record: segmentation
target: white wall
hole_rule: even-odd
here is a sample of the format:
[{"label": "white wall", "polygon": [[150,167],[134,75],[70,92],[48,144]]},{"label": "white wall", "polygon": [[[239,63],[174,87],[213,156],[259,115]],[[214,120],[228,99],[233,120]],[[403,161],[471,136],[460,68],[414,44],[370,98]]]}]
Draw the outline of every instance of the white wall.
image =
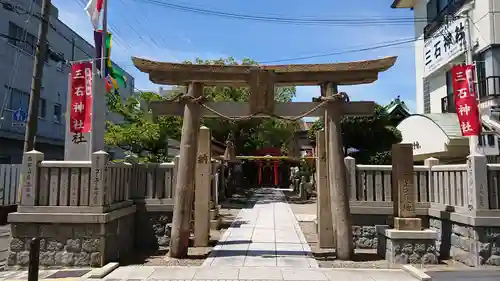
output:
[{"label": "white wall", "polygon": [[[472,41],[477,43],[475,50],[477,52],[482,50],[493,44],[500,44],[500,0],[475,0],[475,3],[470,13],[471,21],[474,23],[470,26]],[[415,38],[418,39],[415,44],[416,86],[416,111],[421,114],[424,113],[424,91],[423,87],[424,67],[424,48],[423,31],[427,23],[423,19],[427,17],[426,8],[427,1],[418,1],[414,7],[415,27]],[[431,113],[441,113],[441,98],[446,97],[446,72],[451,68],[451,64],[437,71],[427,78],[429,85],[430,91]],[[456,59],[453,63],[460,63],[465,61],[465,56],[463,55]],[[492,69],[488,69],[486,73],[497,73]]]},{"label": "white wall", "polygon": [[414,9],[415,25],[414,23],[415,37],[415,59],[416,87],[416,113],[423,114],[424,112],[423,80],[424,70],[424,38],[423,31],[426,24],[422,19],[427,17],[426,6],[427,1],[418,1]]},{"label": "white wall", "polygon": [[496,44],[500,44],[500,1],[496,0],[489,0],[491,9],[490,8],[491,14],[490,13],[492,28],[493,40]]},{"label": "white wall", "polygon": [[[415,115],[403,120],[396,128],[402,132],[402,143],[413,143],[417,142],[420,144],[420,148],[415,148],[413,151],[413,155],[421,155],[446,152],[448,142],[449,144],[449,139],[440,127],[431,120],[423,116]],[[421,132],[425,130],[425,134]]]}]

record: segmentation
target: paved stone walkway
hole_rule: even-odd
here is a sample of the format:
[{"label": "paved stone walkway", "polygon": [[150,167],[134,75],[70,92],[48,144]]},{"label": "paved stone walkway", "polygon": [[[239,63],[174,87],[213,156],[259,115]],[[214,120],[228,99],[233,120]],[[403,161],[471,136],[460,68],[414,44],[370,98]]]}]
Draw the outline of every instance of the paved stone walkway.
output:
[{"label": "paved stone walkway", "polygon": [[217,267],[213,266],[207,267],[172,267],[150,266],[129,266],[118,268],[103,279],[87,280],[90,281],[151,281],[184,280],[262,280],[307,281],[412,281],[418,280],[401,270],[375,269],[338,269],[316,268],[299,268],[259,267]]},{"label": "paved stone walkway", "polygon": [[[225,233],[208,258],[201,267],[130,266],[119,267],[102,279],[70,278],[50,279],[57,270],[49,270],[40,272],[40,279],[44,281],[148,281],[187,280],[275,280],[298,281],[306,280],[321,281],[416,281],[416,279],[400,269],[338,269],[320,268],[312,256],[310,249],[294,215],[286,201],[282,191],[274,189],[261,189],[256,191],[251,200],[256,203],[252,209],[242,209],[237,218]],[[6,272],[0,273],[0,281],[27,281],[27,271],[23,272]]]},{"label": "paved stone walkway", "polygon": [[269,188],[257,189],[250,200],[256,204],[250,209],[242,209],[235,220],[222,237],[202,266],[241,267],[282,267],[305,268],[319,268],[318,264],[312,256],[311,250],[289,206],[285,201],[285,197],[282,191]]}]

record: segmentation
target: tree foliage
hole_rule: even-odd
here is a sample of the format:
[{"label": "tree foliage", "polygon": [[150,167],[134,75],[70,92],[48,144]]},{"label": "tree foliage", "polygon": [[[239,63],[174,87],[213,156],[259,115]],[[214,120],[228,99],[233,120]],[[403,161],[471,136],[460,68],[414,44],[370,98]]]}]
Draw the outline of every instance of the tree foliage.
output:
[{"label": "tree foliage", "polygon": [[123,121],[117,122],[107,121],[105,137],[105,143],[110,146],[114,146],[122,149],[133,156],[141,162],[161,162],[169,160],[167,153],[167,138],[180,139],[181,131],[181,121],[179,117],[160,117],[155,121],[150,113],[143,106],[151,101],[164,99],[159,94],[148,92],[140,92],[124,101],[118,93],[114,92],[107,95],[108,110],[115,114],[115,119],[123,119]]},{"label": "tree foliage", "polygon": [[[164,161],[168,158],[165,141],[169,138],[180,140],[182,122],[179,117],[161,117],[155,123],[151,114],[141,107],[141,103],[146,104],[152,101],[166,98],[154,93],[140,93],[123,101],[117,93],[108,95],[108,106],[110,111],[123,117],[123,122],[116,123],[108,122],[105,140],[107,145],[119,147],[136,156],[142,156],[143,161],[153,162]],[[247,155],[260,148],[267,147],[281,147],[286,149],[288,143],[291,139],[295,130],[298,126],[298,122],[293,122],[268,118],[257,118],[240,121],[233,121],[220,118],[205,118],[201,122],[211,129],[212,137],[216,140],[224,143],[229,137],[233,140],[237,154]],[[205,87],[204,94],[209,100],[218,101],[225,101],[248,102],[250,93],[247,88],[224,87]],[[233,58],[214,60],[205,60],[197,59],[193,62],[184,62],[190,64],[257,65],[255,61],[245,58],[240,64]],[[282,102],[290,102],[296,93],[295,87],[276,88],[275,100]]]},{"label": "tree foliage", "polygon": [[[343,143],[345,148],[355,148],[360,150],[353,155],[358,163],[365,164],[389,164],[391,161],[391,152],[392,144],[397,143],[401,141],[401,134],[394,126],[384,107],[377,105],[373,116],[367,117],[344,117],[342,121],[342,125]],[[324,128],[324,119],[318,119],[311,127],[309,133],[309,137],[314,140],[316,131]]]},{"label": "tree foliage", "polygon": [[[201,122],[211,130],[212,135],[215,140],[225,143],[228,138],[232,139],[235,145],[236,153],[242,155],[248,155],[252,153],[257,149],[267,147],[281,147],[286,149],[288,141],[292,138],[294,132],[298,125],[298,122],[291,122],[269,118],[256,118],[248,120],[236,121],[228,120],[221,118],[206,118]],[[248,88],[223,87],[205,87],[205,96],[210,100],[221,101],[249,102],[250,92]],[[250,59],[244,59],[239,64],[234,58],[230,57],[226,59],[212,60],[204,60],[198,59],[193,62],[186,62],[184,63],[205,64],[234,65],[257,65],[257,62]],[[296,94],[295,87],[282,87],[276,89],[275,100],[281,102],[290,102]]]}]

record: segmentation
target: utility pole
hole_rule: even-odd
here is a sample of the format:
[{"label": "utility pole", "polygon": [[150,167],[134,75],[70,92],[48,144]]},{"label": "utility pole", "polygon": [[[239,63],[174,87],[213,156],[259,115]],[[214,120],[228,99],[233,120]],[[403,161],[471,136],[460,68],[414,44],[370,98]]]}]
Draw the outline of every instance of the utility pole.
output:
[{"label": "utility pole", "polygon": [[31,88],[31,92],[29,104],[27,126],[25,134],[24,147],[24,152],[30,151],[35,148],[35,139],[37,131],[39,103],[45,61],[47,54],[47,36],[50,18],[50,14],[51,0],[42,0],[41,21],[38,31],[38,42],[37,42],[32,81]]},{"label": "utility pole", "polygon": [[[472,41],[471,28],[472,23],[471,22],[470,13],[472,6],[468,4],[464,8],[460,15],[465,17],[466,46],[466,64],[471,65],[475,64],[473,55],[473,51],[474,45]],[[469,145],[470,155],[475,155],[479,153],[478,148],[479,136],[469,136]],[[475,74],[474,72],[476,87],[476,94],[479,95],[477,84],[478,73],[477,70],[477,65],[475,65]],[[482,121],[479,113],[479,124],[482,125]],[[475,97],[478,99],[480,97]],[[479,99],[478,102],[479,105]]]}]

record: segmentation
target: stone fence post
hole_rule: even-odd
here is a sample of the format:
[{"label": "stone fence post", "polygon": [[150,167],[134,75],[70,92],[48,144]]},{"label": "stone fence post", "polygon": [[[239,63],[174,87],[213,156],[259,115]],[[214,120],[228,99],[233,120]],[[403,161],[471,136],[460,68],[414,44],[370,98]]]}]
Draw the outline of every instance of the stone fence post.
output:
[{"label": "stone fence post", "polygon": [[344,162],[346,167],[346,176],[347,188],[349,191],[349,195],[350,201],[356,201],[356,192],[357,188],[356,173],[356,159],[350,156],[348,156],[344,158]]},{"label": "stone fence post", "polygon": [[424,165],[428,168],[428,172],[429,200],[430,203],[435,203],[438,193],[439,192],[437,188],[434,184],[434,180],[432,171],[432,167],[436,165],[439,165],[439,160],[435,158],[431,157],[424,160]]},{"label": "stone fence post", "polygon": [[174,166],[173,174],[172,189],[172,199],[175,200],[176,192],[176,188],[177,177],[179,166],[180,155],[176,155],[173,160]]},{"label": "stone fence post", "polygon": [[109,154],[104,151],[97,151],[92,154],[91,160],[92,164],[91,168],[90,201],[90,206],[104,206],[106,201],[106,196],[109,196],[108,192],[109,192],[108,188],[110,183],[108,182],[107,171],[108,173],[107,166],[109,159]]},{"label": "stone fence post", "polygon": [[489,209],[489,201],[487,171],[488,170],[487,163],[487,159],[485,155],[469,155],[467,158],[467,173],[468,181],[467,185],[468,191],[468,207],[470,211],[476,211],[480,210]]},{"label": "stone fence post", "polygon": [[335,222],[332,216],[331,208],[332,200],[329,187],[327,159],[325,131],[323,129],[316,132],[316,176],[317,207],[317,215],[316,222],[318,237],[318,243],[320,248],[334,248],[336,240],[336,229]]},{"label": "stone fence post", "polygon": [[24,206],[36,206],[38,203],[38,182],[39,178],[38,171],[38,164],[44,160],[44,154],[35,150],[34,150],[24,153],[23,157],[19,191],[20,195],[19,205]]},{"label": "stone fence post", "polygon": [[195,247],[203,246],[207,246],[209,241],[210,225],[210,210],[211,188],[211,165],[212,167],[211,158],[211,134],[210,129],[205,126],[201,126],[199,132],[196,168],[194,172],[195,176],[194,220],[194,230],[195,236],[194,243]]}]

